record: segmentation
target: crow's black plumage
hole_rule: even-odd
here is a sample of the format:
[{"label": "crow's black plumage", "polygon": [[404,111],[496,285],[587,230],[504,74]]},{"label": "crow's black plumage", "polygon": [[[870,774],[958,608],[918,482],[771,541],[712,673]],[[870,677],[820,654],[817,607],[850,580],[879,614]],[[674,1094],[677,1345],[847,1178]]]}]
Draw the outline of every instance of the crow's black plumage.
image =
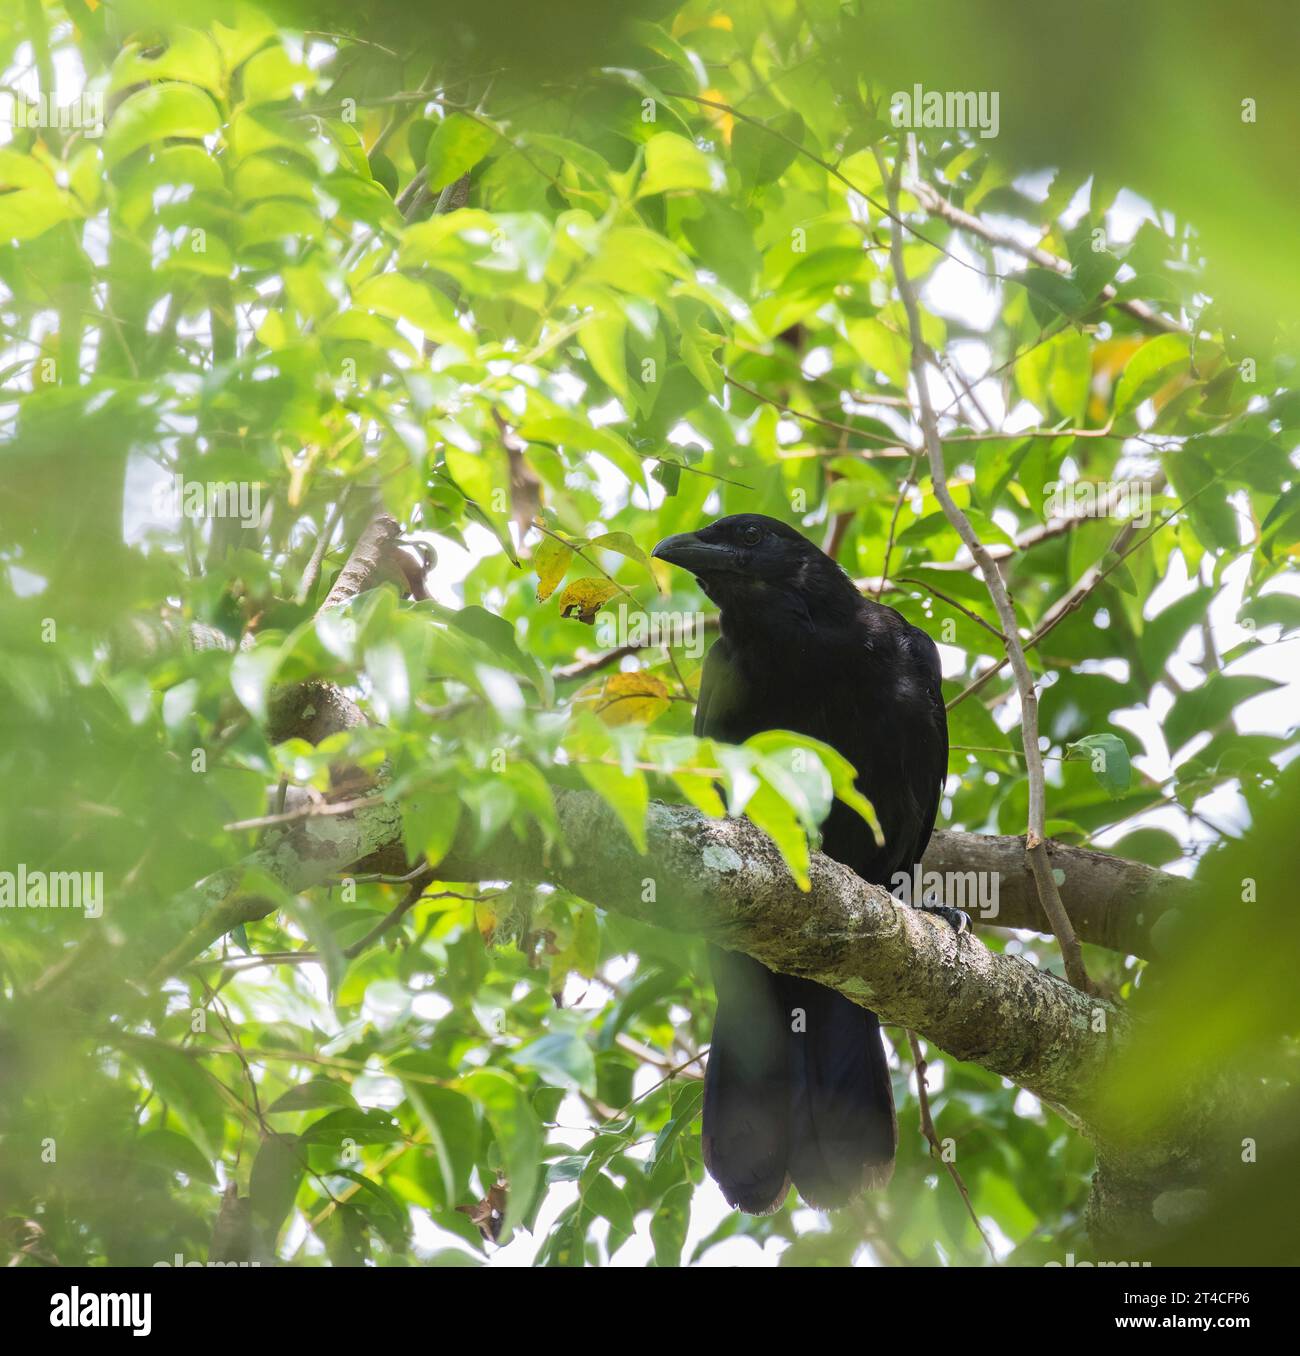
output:
[{"label": "crow's black plumage", "polygon": [[[653,554],[692,573],[720,610],[721,637],[707,655],[696,715],[695,733],[738,744],[759,731],[782,728],[817,738],[838,750],[857,768],[857,784],[876,809],[885,838],[882,848],[858,814],[837,799],[822,828],[822,850],[870,882],[887,886],[919,862],[932,831],[947,765],[947,735],[938,652],[932,640],[892,609],[863,598],[842,569],[792,527],[763,515],[726,516],[696,533],[667,537]],[[825,1209],[841,1206],[865,1189],[889,1181],[897,1139],[891,1084],[877,1018],[847,998],[805,979],[773,973],[743,954],[711,948],[718,1004],[705,1080],[703,1147],[706,1164],[731,1204],[756,1215],[779,1208],[792,1182],[807,1203]]]}]

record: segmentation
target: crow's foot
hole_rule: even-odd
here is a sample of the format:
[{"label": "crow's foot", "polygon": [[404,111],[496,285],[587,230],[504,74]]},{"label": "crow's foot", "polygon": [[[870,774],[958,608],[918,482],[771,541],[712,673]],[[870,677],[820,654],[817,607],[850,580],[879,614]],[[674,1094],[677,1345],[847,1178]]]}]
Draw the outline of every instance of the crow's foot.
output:
[{"label": "crow's foot", "polygon": [[968,914],[961,910],[940,904],[932,903],[924,903],[918,906],[919,911],[943,918],[957,935],[971,931],[971,920]]}]

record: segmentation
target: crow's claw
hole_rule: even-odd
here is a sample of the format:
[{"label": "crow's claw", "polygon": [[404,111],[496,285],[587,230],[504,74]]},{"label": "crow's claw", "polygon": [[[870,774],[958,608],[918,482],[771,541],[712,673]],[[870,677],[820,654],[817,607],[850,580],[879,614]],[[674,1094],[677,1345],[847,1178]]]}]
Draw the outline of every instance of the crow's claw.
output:
[{"label": "crow's claw", "polygon": [[961,910],[940,904],[930,903],[925,903],[918,906],[919,910],[943,918],[952,928],[957,935],[971,931],[971,921],[969,915]]}]

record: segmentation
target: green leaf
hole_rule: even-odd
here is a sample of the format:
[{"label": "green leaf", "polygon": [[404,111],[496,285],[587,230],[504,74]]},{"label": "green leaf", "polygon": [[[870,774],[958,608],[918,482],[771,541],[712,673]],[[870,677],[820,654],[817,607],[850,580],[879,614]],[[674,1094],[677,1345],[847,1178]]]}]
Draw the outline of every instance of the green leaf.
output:
[{"label": "green leaf", "polygon": [[258,720],[265,721],[268,713],[267,698],[283,657],[281,646],[271,641],[261,641],[250,650],[239,652],[231,662],[230,679],[233,691],[245,708]]},{"label": "green leaf", "polygon": [[626,319],[622,312],[611,306],[590,316],[583,325],[580,335],[583,348],[598,376],[622,399],[627,399],[629,391],[625,343]]},{"label": "green leaf", "polygon": [[433,1147],[442,1181],[444,1204],[449,1207],[458,1203],[466,1194],[478,1147],[479,1127],[473,1104],[467,1097],[449,1088],[434,1087],[404,1079],[403,1084],[408,1099],[416,1111]]},{"label": "green leaf", "polygon": [[[396,640],[387,639],[366,647],[364,654],[364,667],[371,684],[379,718],[386,724],[405,717],[410,706],[412,684],[405,653]],[[415,677],[417,684],[424,675],[416,673]]]},{"label": "green leaf", "polygon": [[48,169],[33,158],[0,148],[0,183],[5,191],[0,194],[0,239],[24,241],[34,239],[59,222],[81,215],[81,210],[72,195],[60,188]]},{"label": "green leaf", "polygon": [[1290,488],[1276,500],[1266,516],[1260,530],[1261,548],[1265,557],[1271,559],[1276,549],[1289,547],[1300,539],[1300,484]]},{"label": "green leaf", "polygon": [[1127,362],[1117,385],[1114,402],[1114,412],[1116,416],[1126,413],[1139,404],[1167,381],[1177,367],[1187,365],[1189,361],[1189,341],[1185,336],[1169,334],[1156,337],[1143,344]]},{"label": "green leaf", "polygon": [[645,818],[649,800],[648,790],[644,773],[638,769],[626,774],[620,767],[600,763],[582,762],[579,769],[584,779],[615,811],[637,851],[644,854],[646,847],[646,829]]},{"label": "green leaf", "polygon": [[744,215],[717,197],[710,196],[697,199],[701,214],[684,222],[683,227],[690,244],[702,263],[740,296],[748,296],[761,264],[761,258],[755,246],[750,224]]},{"label": "green leaf", "polygon": [[769,125],[757,126],[747,121],[737,120],[732,132],[731,157],[744,185],[750,189],[774,182],[782,176],[797,156],[803,139],[804,121],[798,112],[790,111]]},{"label": "green leaf", "polygon": [[584,1207],[609,1221],[611,1226],[611,1252],[615,1250],[614,1235],[621,1236],[620,1243],[632,1234],[635,1227],[634,1214],[626,1195],[608,1175],[598,1172],[582,1187],[581,1196]]},{"label": "green leaf", "polygon": [[596,1071],[594,1057],[588,1043],[576,1034],[556,1032],[545,1035],[514,1052],[512,1056],[513,1063],[518,1067],[534,1069],[559,1086],[576,1088],[592,1096],[596,1094]]},{"label": "green leaf", "polygon": [[431,1255],[424,1264],[430,1267],[481,1267],[485,1263],[480,1259],[458,1249],[440,1249]]},{"label": "green leaf", "polygon": [[444,458],[447,471],[463,494],[486,512],[491,500],[493,485],[492,469],[486,457],[479,453],[466,451],[449,446],[444,449]]},{"label": "green leaf", "polygon": [[523,674],[528,674],[532,671],[529,659],[519,648],[514,625],[507,619],[496,614],[477,604],[470,604],[450,617],[451,625],[482,642],[507,662],[512,669]]},{"label": "green leaf", "polygon": [[1185,447],[1179,451],[1166,454],[1162,459],[1170,480],[1198,536],[1207,547],[1214,550],[1235,551],[1240,547],[1240,534],[1236,511],[1226,496],[1226,485],[1207,460],[1197,452]]},{"label": "green leaf", "polygon": [[591,547],[610,551],[635,561],[649,569],[649,559],[630,533],[620,531],[600,534],[589,541]]},{"label": "green leaf", "polygon": [[377,1110],[345,1108],[329,1113],[311,1124],[299,1137],[301,1143],[327,1146],[339,1150],[347,1139],[359,1144],[390,1144],[401,1141],[404,1137],[401,1127],[394,1122],[390,1113]]},{"label": "green leaf", "polygon": [[651,1168],[669,1155],[678,1138],[688,1129],[693,1121],[700,1113],[703,1097],[704,1082],[696,1078],[677,1091],[674,1097],[671,1117],[658,1134],[651,1155],[650,1162]]},{"label": "green leaf", "polygon": [[674,497],[679,493],[681,474],[681,464],[669,461],[658,461],[652,471],[652,478],[664,488],[667,497]]},{"label": "green leaf", "polygon": [[661,132],[650,138],[645,147],[645,170],[636,196],[645,197],[663,192],[689,190],[709,191],[714,186],[710,158],[690,140],[673,132]]},{"label": "green leaf", "polygon": [[519,430],[522,436],[530,440],[565,447],[570,453],[599,452],[607,456],[629,481],[636,482],[641,476],[641,460],[629,443],[612,429],[594,427],[572,416],[558,415],[536,419],[527,419]]},{"label": "green leaf", "polygon": [[1109,251],[1104,249],[1098,250],[1086,249],[1081,252],[1076,265],[1074,280],[1081,294],[1089,300],[1096,299],[1113,280],[1121,265],[1121,260]]},{"label": "green leaf", "polygon": [[462,810],[461,802],[455,796],[422,790],[402,799],[403,841],[408,857],[425,857],[431,867],[438,867],[454,842]]},{"label": "green leaf", "polygon": [[282,47],[272,46],[256,54],[244,65],[242,73],[242,87],[245,100],[248,106],[291,99],[298,87],[312,87],[316,82],[316,75],[310,68],[294,61]]},{"label": "green leaf", "polygon": [[1131,785],[1131,761],[1127,745],[1117,736],[1108,732],[1089,736],[1067,745],[1066,758],[1076,758],[1088,760],[1098,780],[1111,796],[1116,797],[1125,793]]},{"label": "green leaf", "polygon": [[1174,753],[1198,733],[1213,730],[1250,697],[1274,690],[1281,684],[1272,679],[1250,675],[1227,675],[1216,671],[1202,684],[1179,694],[1162,723],[1162,729],[1169,752]]},{"label": "green leaf", "polygon": [[452,112],[445,117],[429,140],[426,155],[429,191],[436,192],[454,182],[478,164],[499,139],[491,126],[460,112]]},{"label": "green leaf", "polygon": [[808,891],[811,887],[809,872],[810,857],[806,832],[791,807],[770,783],[764,782],[754,792],[746,804],[745,812],[752,822],[772,839],[801,891]]},{"label": "green leaf", "polygon": [[463,348],[472,345],[472,339],[456,322],[453,309],[442,292],[418,280],[397,272],[385,272],[369,279],[356,288],[353,295],[355,305],[395,320],[406,320],[417,326],[431,339]]},{"label": "green leaf", "polygon": [[1206,615],[1213,596],[1213,589],[1199,588],[1177,600],[1145,623],[1139,641],[1139,652],[1148,679],[1153,682],[1159,680],[1169,660],[1177,649],[1188,630]]},{"label": "green leaf", "polygon": [[267,1114],[295,1112],[329,1106],[340,1107],[356,1106],[350,1089],[341,1082],[325,1078],[316,1078],[290,1089],[267,1108]]},{"label": "green leaf", "polygon": [[[114,93],[138,85],[164,81],[180,81],[206,89],[215,96],[222,97],[225,87],[225,76],[220,52],[210,37],[197,29],[169,26],[164,42],[154,43],[127,42],[114,61],[109,80],[109,91]],[[280,48],[269,49],[280,53]]]},{"label": "green leaf", "polygon": [[1051,269],[1031,268],[1015,276],[1013,280],[1022,284],[1029,293],[1030,307],[1040,325],[1046,326],[1061,317],[1072,319],[1082,314],[1087,308],[1089,299],[1072,280]]},{"label": "green leaf", "polygon": [[754,768],[781,796],[794,811],[807,832],[814,834],[830,809],[833,795],[830,776],[821,760],[815,753],[776,731],[753,735],[745,744],[760,754]]},{"label": "green leaf", "polygon": [[162,1045],[132,1041],[130,1052],[144,1071],[158,1095],[208,1160],[220,1158],[224,1136],[225,1107],[216,1084],[196,1059]]},{"label": "green leaf", "polygon": [[693,318],[680,329],[680,355],[693,376],[713,396],[722,397],[724,380],[722,370],[714,355],[724,342],[723,337],[707,329],[697,320]]},{"label": "green leaf", "polygon": [[251,1169],[249,1190],[252,1214],[267,1240],[274,1241],[291,1209],[305,1170],[305,1156],[296,1137],[270,1134],[263,1140]]},{"label": "green leaf", "polygon": [[781,285],[782,293],[789,295],[804,292],[826,293],[836,287],[851,281],[868,265],[869,257],[860,246],[838,246],[816,251],[801,258],[786,275]]},{"label": "green leaf", "polygon": [[182,1173],[194,1180],[205,1182],[213,1186],[217,1186],[217,1177],[212,1163],[190,1138],[169,1130],[154,1130],[141,1135],[135,1142],[135,1151],[142,1162],[157,1163],[171,1172]]},{"label": "green leaf", "polygon": [[525,1217],[539,1182],[543,1140],[541,1128],[525,1094],[514,1078],[499,1069],[483,1067],[459,1079],[459,1088],[481,1107],[497,1141],[509,1182],[507,1205],[500,1241],[505,1242]]},{"label": "green leaf", "polygon": [[655,1265],[659,1267],[676,1267],[681,1265],[681,1256],[689,1228],[693,1189],[690,1183],[680,1183],[667,1193],[657,1207],[651,1221],[650,1230],[655,1253]]},{"label": "green leaf", "polygon": [[1117,857],[1143,862],[1152,866],[1161,867],[1181,859],[1183,852],[1181,842],[1166,830],[1154,828],[1142,828],[1127,834],[1110,849]]},{"label": "green leaf", "polygon": [[217,131],[221,124],[221,114],[211,97],[191,83],[169,82],[149,86],[128,96],[113,114],[108,124],[105,137],[105,162],[111,168],[144,145],[175,137],[203,138]]}]

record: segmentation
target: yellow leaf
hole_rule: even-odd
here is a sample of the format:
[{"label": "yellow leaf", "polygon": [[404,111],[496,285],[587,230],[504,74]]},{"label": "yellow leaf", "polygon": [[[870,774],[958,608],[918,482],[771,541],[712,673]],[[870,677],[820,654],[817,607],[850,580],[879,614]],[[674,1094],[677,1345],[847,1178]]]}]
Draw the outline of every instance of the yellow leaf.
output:
[{"label": "yellow leaf", "polygon": [[[703,112],[719,129],[728,147],[731,143],[735,120],[733,115],[724,109],[715,108],[704,105]],[[718,90],[711,88],[705,91],[702,97],[719,104],[727,102],[724,95]],[[729,19],[726,26],[730,27]]]},{"label": "yellow leaf", "polygon": [[550,597],[563,578],[568,569],[573,556],[573,548],[554,537],[546,536],[533,551],[532,564],[538,575],[537,602],[544,602]]},{"label": "yellow leaf", "polygon": [[1091,357],[1094,378],[1101,376],[1113,381],[1138,349],[1143,345],[1144,340],[1140,337],[1108,340],[1097,343],[1093,347]]},{"label": "yellow leaf", "polygon": [[615,673],[584,688],[575,699],[575,706],[593,711],[606,725],[615,726],[637,723],[650,723],[670,706],[669,690],[661,678],[643,671]]},{"label": "yellow leaf", "polygon": [[490,903],[477,900],[474,904],[474,913],[476,926],[485,944],[491,947],[498,919],[497,915]]},{"label": "yellow leaf", "polygon": [[1091,354],[1092,371],[1091,392],[1088,408],[1088,416],[1091,421],[1098,424],[1104,422],[1109,411],[1109,397],[1114,384],[1120,373],[1133,355],[1145,341],[1139,337],[1102,341],[1093,346]]},{"label": "yellow leaf", "polygon": [[611,597],[621,591],[619,585],[610,580],[589,577],[577,580],[567,586],[561,596],[559,605],[562,618],[574,617],[589,625],[593,623],[598,612]]}]

